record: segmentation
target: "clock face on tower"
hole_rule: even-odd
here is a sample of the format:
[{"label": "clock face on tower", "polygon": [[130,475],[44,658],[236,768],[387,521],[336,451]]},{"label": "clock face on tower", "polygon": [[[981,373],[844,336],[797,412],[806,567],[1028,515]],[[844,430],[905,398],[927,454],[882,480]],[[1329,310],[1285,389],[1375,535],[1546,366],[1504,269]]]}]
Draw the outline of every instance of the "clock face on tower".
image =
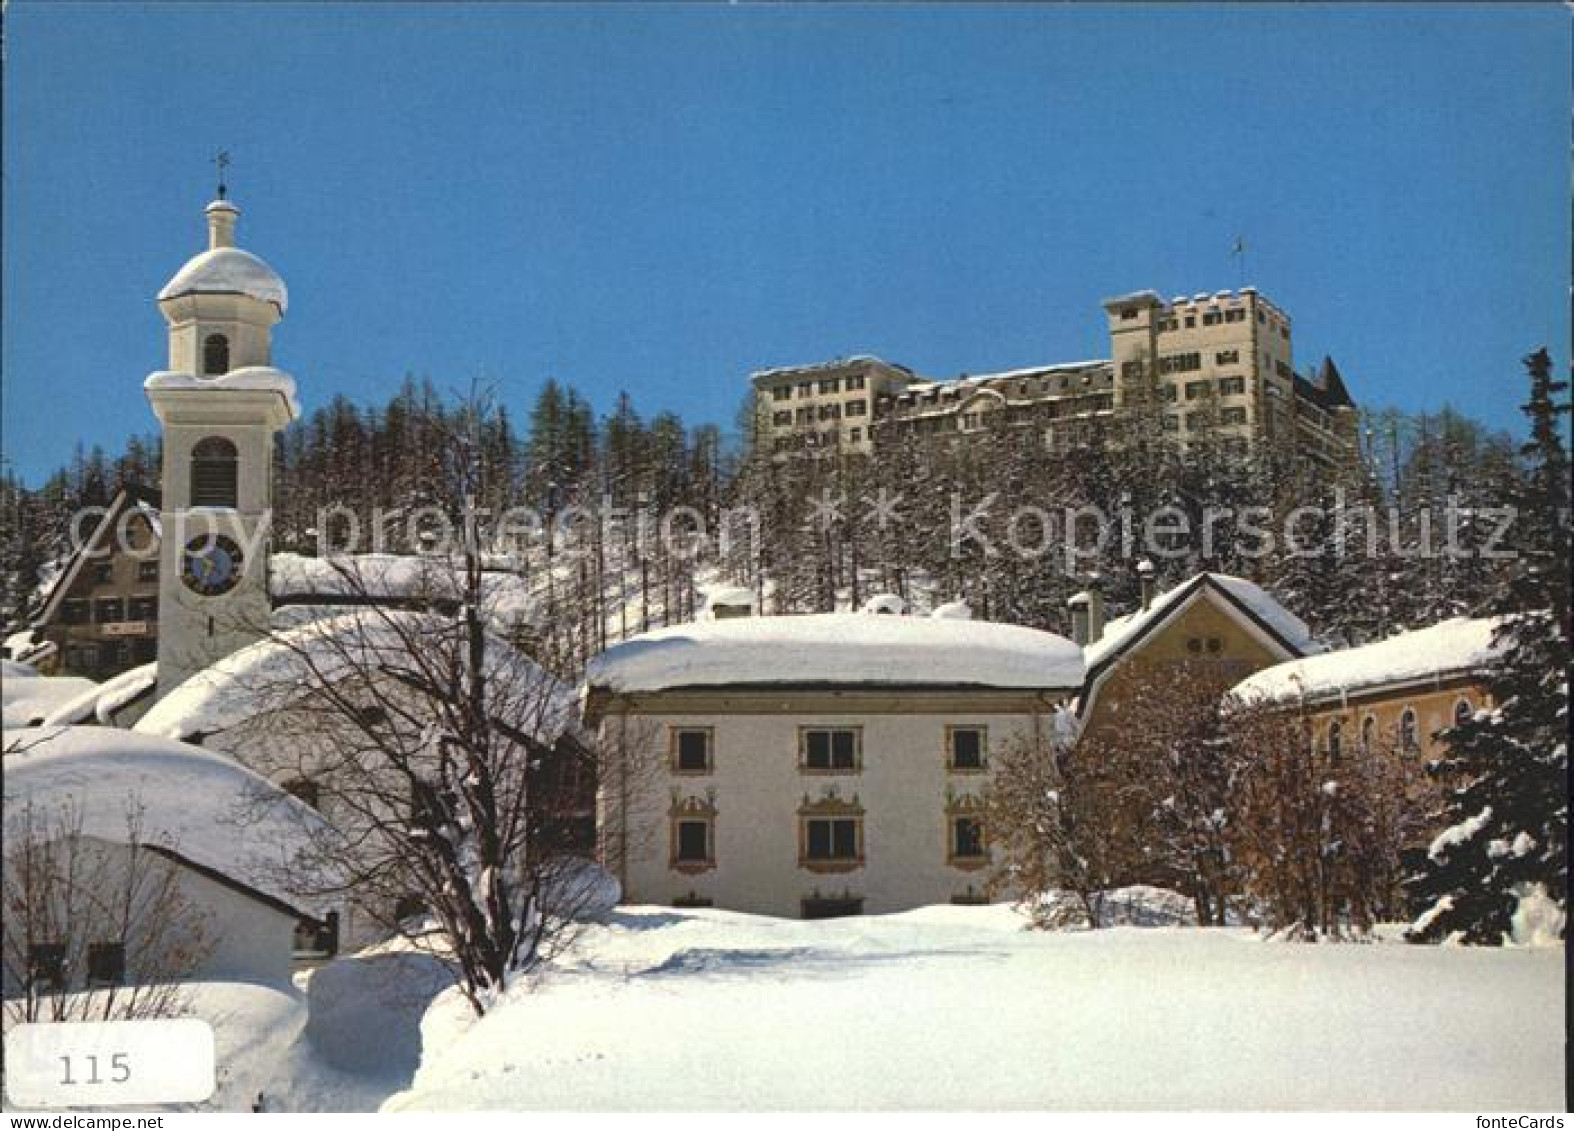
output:
[{"label": "clock face on tower", "polygon": [[204,536],[193,538],[183,551],[181,578],[186,587],[197,595],[207,597],[222,595],[235,588],[243,575],[244,559],[240,546],[232,539],[224,535]]}]

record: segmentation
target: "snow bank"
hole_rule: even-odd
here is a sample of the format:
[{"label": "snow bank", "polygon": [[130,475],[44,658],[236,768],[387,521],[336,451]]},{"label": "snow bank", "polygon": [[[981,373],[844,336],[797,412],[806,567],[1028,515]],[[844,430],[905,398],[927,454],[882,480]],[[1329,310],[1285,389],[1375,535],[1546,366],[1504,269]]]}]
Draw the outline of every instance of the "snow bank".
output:
[{"label": "snow bank", "polygon": [[161,301],[195,293],[240,294],[276,305],[281,315],[287,311],[288,301],[287,289],[281,277],[265,262],[253,253],[234,247],[218,247],[198,254],[187,261],[159,292],[157,297]]},{"label": "snow bank", "polygon": [[339,958],[314,971],[307,985],[309,1008],[305,1031],[321,1057],[328,1065],[341,1070],[412,1079],[421,1054],[420,1020],[436,995],[454,984],[454,978],[443,963],[434,956],[409,951]]},{"label": "snow bank", "polygon": [[[265,712],[282,710],[312,691],[360,672],[373,672],[385,666],[409,666],[410,641],[453,631],[453,622],[432,614],[361,608],[306,622],[241,649],[191,677],[163,697],[133,728],[138,732],[174,739],[213,734],[239,726]],[[577,721],[578,701],[574,691],[551,677],[504,641],[492,637],[487,652],[488,674],[508,686],[511,701],[535,707],[536,715],[527,729],[542,743],[553,744]]]},{"label": "snow bank", "polygon": [[1230,693],[1233,700],[1244,705],[1282,703],[1305,700],[1315,701],[1387,685],[1437,681],[1486,672],[1498,657],[1492,645],[1493,620],[1455,618],[1418,631],[1404,633],[1376,643],[1291,661],[1262,670],[1238,684]]},{"label": "snow bank", "polygon": [[84,834],[124,844],[128,804],[142,808],[142,835],[148,843],[161,843],[193,863],[212,869],[283,902],[312,912],[282,882],[281,871],[311,846],[310,838],[324,827],[316,812],[228,758],[180,743],[105,727],[63,727],[4,733],[5,844],[24,832],[15,812],[29,801],[47,809],[68,803],[80,812]]},{"label": "snow bank", "polygon": [[4,660],[5,668],[0,674],[0,724],[5,728],[37,726],[53,713],[79,697],[98,693],[99,685],[91,680],[74,676],[43,676],[30,666]]},{"label": "snow bank", "polygon": [[1244,930],[1167,928],[1054,934],[1025,930],[1008,907],[937,907],[893,916],[802,923],[715,911],[627,908],[585,933],[574,949],[476,1021],[450,993],[438,999],[425,1019],[426,1052],[411,1089],[390,1099],[383,1110],[1207,1110],[1554,1110],[1563,1102],[1562,962],[1558,952],[1396,945],[1297,947],[1265,945]]},{"label": "snow bank", "polygon": [[1017,626],[960,620],[842,613],[744,618],[669,627],[635,637],[593,658],[587,668],[587,685],[616,692],[649,691],[679,687],[748,684],[829,684],[983,686],[1007,688],[1067,688],[1079,685],[1083,675],[1081,649],[1061,636]]},{"label": "snow bank", "polygon": [[156,661],[129,670],[99,685],[95,685],[51,712],[43,721],[46,726],[69,725],[94,722],[107,726],[116,725],[115,714],[156,689],[158,674],[158,666]]},{"label": "snow bank", "polygon": [[283,397],[290,409],[292,417],[299,417],[301,410],[294,379],[282,370],[264,366],[236,368],[222,375],[203,377],[187,373],[160,371],[152,373],[144,381],[144,390],[195,390],[220,389],[273,392]]}]

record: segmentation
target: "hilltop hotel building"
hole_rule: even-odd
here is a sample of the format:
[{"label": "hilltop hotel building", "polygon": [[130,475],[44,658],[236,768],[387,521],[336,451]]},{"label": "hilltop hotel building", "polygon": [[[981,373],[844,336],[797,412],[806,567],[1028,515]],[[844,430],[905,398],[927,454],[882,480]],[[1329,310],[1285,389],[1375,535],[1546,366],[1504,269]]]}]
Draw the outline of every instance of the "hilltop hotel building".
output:
[{"label": "hilltop hotel building", "polygon": [[1162,403],[1162,427],[1182,448],[1207,435],[1243,453],[1260,442],[1289,439],[1297,456],[1331,466],[1354,453],[1357,436],[1356,409],[1332,360],[1325,358],[1314,380],[1293,371],[1290,317],[1252,288],[1165,301],[1149,290],[1105,301],[1111,344],[1110,359],[1067,363],[937,381],[872,356],[858,356],[811,365],[763,370],[751,375],[767,443],[778,453],[804,447],[868,454],[880,438],[927,433],[968,433],[984,429],[1003,411],[1008,425],[1040,426],[1051,450],[1070,450],[1093,441],[1095,425],[1154,390]]}]

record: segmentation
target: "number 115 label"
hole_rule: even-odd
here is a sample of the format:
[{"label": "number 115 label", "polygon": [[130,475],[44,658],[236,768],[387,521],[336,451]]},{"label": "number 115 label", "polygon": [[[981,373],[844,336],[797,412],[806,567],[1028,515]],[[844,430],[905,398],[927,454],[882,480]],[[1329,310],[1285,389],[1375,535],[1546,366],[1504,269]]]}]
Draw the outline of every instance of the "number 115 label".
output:
[{"label": "number 115 label", "polygon": [[206,1021],[190,1018],[138,1021],[24,1024],[7,1033],[5,1044],[5,1091],[11,1104],[20,1107],[112,1107],[125,1105],[199,1102],[212,1096],[215,1085],[214,1031]]}]

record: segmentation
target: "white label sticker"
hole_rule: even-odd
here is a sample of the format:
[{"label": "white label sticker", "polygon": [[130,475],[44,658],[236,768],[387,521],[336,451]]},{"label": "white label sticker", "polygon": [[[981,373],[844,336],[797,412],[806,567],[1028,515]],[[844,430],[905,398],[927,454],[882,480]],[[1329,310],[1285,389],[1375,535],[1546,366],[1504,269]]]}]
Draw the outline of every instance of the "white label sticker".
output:
[{"label": "white label sticker", "polygon": [[215,1050],[213,1029],[207,1022],[192,1018],[133,1021],[26,1024],[18,1026],[5,1037],[5,1092],[12,1106],[40,1108],[73,1107],[114,1107],[126,1105],[199,1102],[210,1098],[215,1088]]}]

